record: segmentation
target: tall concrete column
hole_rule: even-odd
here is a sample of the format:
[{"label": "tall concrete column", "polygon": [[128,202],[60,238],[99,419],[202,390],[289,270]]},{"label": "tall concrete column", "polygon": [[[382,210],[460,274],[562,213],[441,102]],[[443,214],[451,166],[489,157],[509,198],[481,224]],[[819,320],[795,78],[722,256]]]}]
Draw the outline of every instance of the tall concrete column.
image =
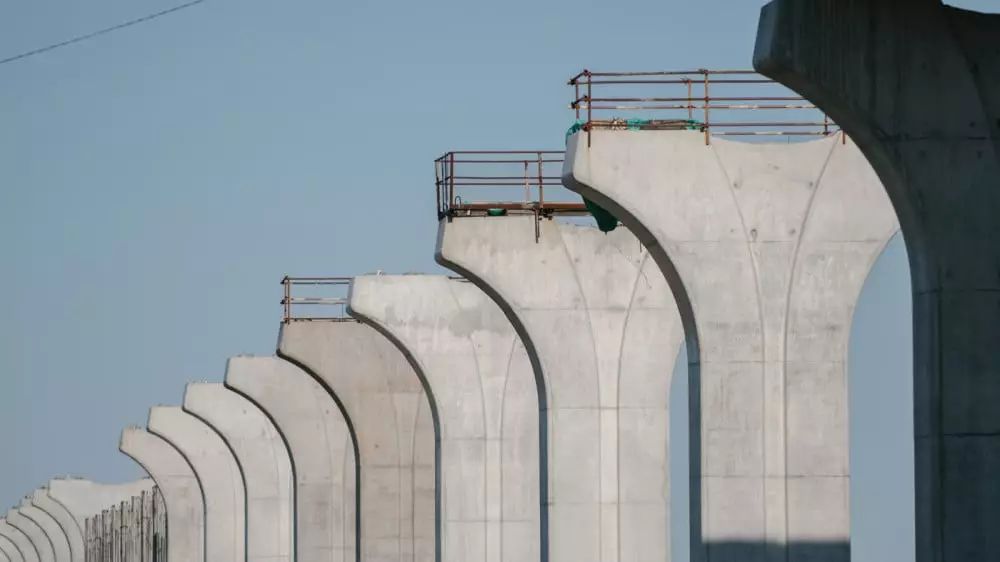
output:
[{"label": "tall concrete column", "polygon": [[11,525],[23,533],[34,548],[37,553],[39,562],[55,562],[55,553],[51,542],[41,527],[40,527],[33,521],[21,513],[19,509],[13,508],[7,512],[6,520]]},{"label": "tall concrete column", "polygon": [[[205,562],[205,507],[199,483],[191,467],[178,450],[161,438],[141,428],[131,427],[124,429],[120,439],[119,450],[139,464],[155,482],[163,498],[167,513],[167,540],[168,562]],[[50,495],[57,493],[54,480],[50,485]]]},{"label": "tall concrete column", "polygon": [[282,326],[279,342],[279,356],[299,366],[321,384],[346,412],[356,435],[359,454],[361,559],[366,562],[434,561],[435,557],[434,432],[428,401],[417,376],[400,351],[374,330],[351,319],[341,322],[293,322]]},{"label": "tall concrete column", "polygon": [[8,523],[4,517],[0,517],[0,536],[7,546],[7,550],[12,560],[24,562],[38,562],[38,556],[37,552],[26,536],[20,531]]},{"label": "tall concrete column", "polygon": [[71,562],[70,548],[68,538],[56,520],[50,515],[31,503],[30,496],[22,501],[18,509],[21,514],[36,524],[44,533],[52,547],[54,560],[56,562]]},{"label": "tall concrete column", "polygon": [[763,8],[753,65],[761,72],[794,89],[822,108],[857,142],[881,178],[898,214],[908,249],[913,289],[915,478],[917,559],[922,562],[986,561],[1000,558],[1000,415],[1000,348],[997,344],[1000,327],[1000,197],[1000,59],[1000,15],[977,13],[942,5],[940,0],[777,0]]},{"label": "tall concrete column", "polygon": [[250,400],[266,413],[282,436],[290,454],[295,483],[295,559],[299,562],[351,562],[356,560],[356,517],[357,501],[354,447],[347,423],[334,400],[319,383],[295,365],[276,357],[232,357],[229,362],[224,385]]},{"label": "tall concrete column", "polygon": [[231,451],[217,434],[203,422],[177,406],[158,406],[150,409],[147,427],[149,432],[162,438],[176,448],[191,466],[200,484],[205,505],[205,550],[207,560],[213,562],[245,562],[246,505],[244,481]]},{"label": "tall concrete column", "polygon": [[63,506],[48,496],[48,488],[44,487],[35,491],[31,497],[32,505],[42,510],[56,521],[66,538],[71,562],[85,562],[83,535],[72,514]]},{"label": "tall concrete column", "polygon": [[532,216],[455,218],[441,222],[436,261],[468,278],[496,301],[520,335],[535,370],[547,440],[541,463],[546,467],[548,516],[548,547],[542,556],[554,562],[660,561],[669,559],[669,387],[683,334],[674,303],[662,276],[634,236],[623,230],[606,235],[596,229],[543,220],[536,225]]},{"label": "tall concrete column", "polygon": [[349,301],[350,314],[385,334],[411,360],[435,406],[440,446],[438,470],[440,507],[441,560],[448,562],[468,561],[505,562],[538,560],[540,555],[539,434],[537,393],[528,357],[511,324],[483,292],[470,283],[441,276],[364,276],[353,279]]},{"label": "tall concrete column", "polygon": [[106,509],[123,501],[127,501],[143,492],[152,490],[154,483],[150,478],[143,478],[132,482],[117,484],[103,484],[80,478],[61,478],[50,480],[45,490],[47,497],[63,508],[72,516],[82,538],[86,528],[86,520]]},{"label": "tall concrete column", "polygon": [[849,465],[847,383],[847,353],[853,309],[869,271],[898,226],[878,178],[853,144],[837,135],[806,143],[749,143],[713,138],[707,147],[702,133],[691,131],[596,131],[569,138],[562,183],[610,211],[642,240],[669,281],[685,323],[689,355],[701,380],[691,382],[692,393],[701,393],[700,442],[700,484],[692,486],[692,556],[712,561],[757,559],[770,555],[795,560],[849,560]]},{"label": "tall concrete column", "polygon": [[245,528],[247,559],[252,562],[290,562],[292,555],[293,478],[288,451],[273,424],[253,403],[218,383],[189,383],[186,387],[183,406],[185,411],[199,419],[216,432],[232,452],[245,483],[246,507],[246,523]]}]

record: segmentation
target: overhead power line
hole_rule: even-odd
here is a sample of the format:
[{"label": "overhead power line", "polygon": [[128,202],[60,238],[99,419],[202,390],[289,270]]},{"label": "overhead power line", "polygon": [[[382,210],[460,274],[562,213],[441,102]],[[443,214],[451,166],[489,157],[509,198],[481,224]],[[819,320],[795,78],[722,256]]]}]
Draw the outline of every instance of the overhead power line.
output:
[{"label": "overhead power line", "polygon": [[158,18],[162,16],[188,8],[206,1],[207,0],[195,0],[181,5],[110,27],[65,41],[40,48],[0,60],[0,65],[9,63],[80,42],[90,39],[125,28]]}]

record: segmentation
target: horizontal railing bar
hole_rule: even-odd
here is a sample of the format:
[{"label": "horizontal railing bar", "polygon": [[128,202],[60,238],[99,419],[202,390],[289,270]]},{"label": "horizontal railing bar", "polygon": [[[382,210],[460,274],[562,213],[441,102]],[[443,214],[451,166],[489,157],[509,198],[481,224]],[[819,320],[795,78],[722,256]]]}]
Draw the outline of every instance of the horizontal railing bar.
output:
[{"label": "horizontal railing bar", "polygon": [[[694,75],[695,77],[688,79],[662,80],[594,80],[577,83],[584,86],[637,85],[666,84],[686,85],[690,84],[695,86],[704,85],[704,80],[703,75]],[[717,79],[713,78],[708,80],[710,85],[721,84],[774,84],[773,80],[763,79]]]},{"label": "horizontal railing bar", "polygon": [[559,163],[564,161],[564,159],[544,159],[540,160],[536,159],[532,160],[531,159],[519,160],[471,160],[457,159],[453,162],[456,164],[536,164],[540,162],[543,163]]}]

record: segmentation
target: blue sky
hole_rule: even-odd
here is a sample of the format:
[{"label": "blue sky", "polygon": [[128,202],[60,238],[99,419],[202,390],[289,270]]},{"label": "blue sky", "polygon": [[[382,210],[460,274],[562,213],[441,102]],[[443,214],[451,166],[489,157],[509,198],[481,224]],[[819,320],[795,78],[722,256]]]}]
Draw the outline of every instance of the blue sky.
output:
[{"label": "blue sky", "polygon": [[[138,467],[117,452],[118,433],[129,423],[143,423],[150,405],[179,402],[187,380],[220,380],[228,355],[273,352],[279,320],[279,279],[284,275],[348,275],[376,270],[435,272],[432,158],[450,149],[558,148],[572,117],[565,80],[578,71],[749,67],[760,2],[741,0],[574,2],[514,0],[490,3],[443,0],[345,3],[315,0],[210,0],[158,20],[0,67],[0,291],[5,307],[0,323],[0,505],[8,505],[52,476],[72,474],[109,482],[138,477]],[[852,367],[855,561],[887,562],[912,559],[909,291],[905,252],[898,239],[888,249],[865,288],[853,338]],[[0,59],[183,3],[158,0],[0,2]],[[966,0],[964,6],[987,9],[989,2]]]}]

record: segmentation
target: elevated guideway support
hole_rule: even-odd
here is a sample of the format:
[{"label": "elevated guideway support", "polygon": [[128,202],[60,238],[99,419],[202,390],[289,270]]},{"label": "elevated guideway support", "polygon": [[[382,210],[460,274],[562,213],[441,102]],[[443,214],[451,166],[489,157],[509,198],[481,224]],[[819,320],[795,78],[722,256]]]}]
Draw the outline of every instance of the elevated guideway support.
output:
[{"label": "elevated guideway support", "polygon": [[591,225],[571,224],[590,214],[586,204],[560,186],[563,156],[560,151],[521,152],[453,152],[439,158],[437,180],[439,228],[436,261],[471,281],[498,305],[521,338],[533,369],[544,441],[540,456],[543,500],[547,518],[542,537],[542,559],[554,562],[661,561],[670,558],[669,515],[669,388],[683,334],[669,288],[639,240],[625,229],[606,234]]},{"label": "elevated guideway support", "polygon": [[[712,562],[770,558],[845,561],[850,559],[847,352],[853,311],[868,272],[899,226],[878,178],[850,138],[808,102],[751,71],[701,71],[612,73],[583,72],[573,79],[579,130],[569,137],[562,183],[617,218],[642,241],[670,284],[684,322],[689,357],[700,380],[690,386],[701,398],[700,432],[691,436],[702,453],[697,486],[692,488],[692,522],[700,516],[700,530],[692,523],[692,558]],[[619,127],[609,111],[637,110],[638,119]],[[640,88],[634,99],[618,93],[627,88]]]},{"label": "elevated guideway support", "polygon": [[916,555],[919,562],[980,562],[1000,559],[1000,430],[1000,346],[1000,220],[1000,14],[982,14],[945,5],[939,0],[809,0],[774,0],[762,9],[754,58],[754,68],[803,95],[833,117],[856,142],[881,179],[900,219],[909,255],[913,300]]}]

